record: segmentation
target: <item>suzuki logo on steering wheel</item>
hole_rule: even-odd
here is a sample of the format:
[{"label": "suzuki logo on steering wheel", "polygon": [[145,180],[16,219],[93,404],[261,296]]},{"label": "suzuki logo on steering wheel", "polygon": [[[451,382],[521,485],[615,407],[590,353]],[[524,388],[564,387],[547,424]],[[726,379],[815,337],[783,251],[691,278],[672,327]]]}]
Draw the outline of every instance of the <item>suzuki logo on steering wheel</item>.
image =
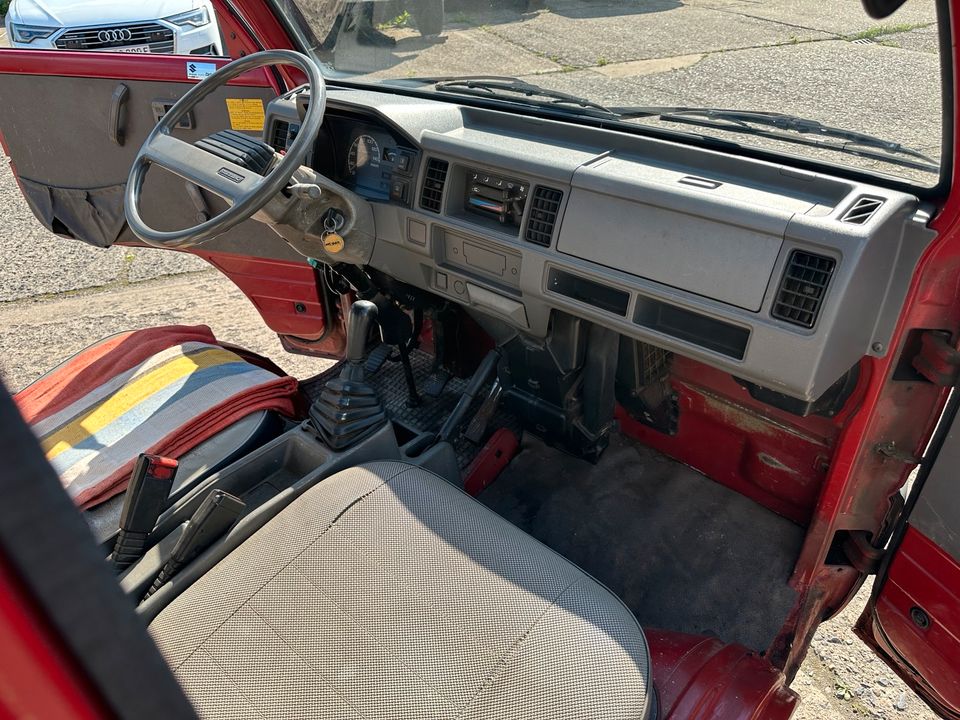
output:
[{"label": "suzuki logo on steering wheel", "polygon": [[132,39],[132,33],[130,29],[124,28],[117,29],[100,30],[97,35],[98,40],[102,42],[113,42],[128,41]]}]

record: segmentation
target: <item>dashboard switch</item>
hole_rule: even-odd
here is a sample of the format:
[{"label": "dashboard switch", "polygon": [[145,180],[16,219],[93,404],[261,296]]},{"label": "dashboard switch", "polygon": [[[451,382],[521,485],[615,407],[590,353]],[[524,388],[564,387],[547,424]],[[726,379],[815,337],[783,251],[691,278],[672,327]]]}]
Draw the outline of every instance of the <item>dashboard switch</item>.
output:
[{"label": "dashboard switch", "polygon": [[404,180],[395,179],[390,182],[390,200],[405,201],[407,196],[408,183]]},{"label": "dashboard switch", "polygon": [[448,274],[438,271],[436,275],[436,287],[441,290],[446,290],[448,287]]}]

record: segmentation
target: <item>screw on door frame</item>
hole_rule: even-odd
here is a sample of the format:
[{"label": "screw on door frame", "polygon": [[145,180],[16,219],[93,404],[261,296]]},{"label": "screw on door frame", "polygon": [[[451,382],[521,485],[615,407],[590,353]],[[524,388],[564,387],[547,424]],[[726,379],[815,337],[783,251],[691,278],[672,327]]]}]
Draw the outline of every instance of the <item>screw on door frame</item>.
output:
[{"label": "screw on door frame", "polygon": [[923,609],[918,606],[913,606],[909,612],[910,616],[914,623],[919,629],[926,630],[931,624],[928,614]]}]

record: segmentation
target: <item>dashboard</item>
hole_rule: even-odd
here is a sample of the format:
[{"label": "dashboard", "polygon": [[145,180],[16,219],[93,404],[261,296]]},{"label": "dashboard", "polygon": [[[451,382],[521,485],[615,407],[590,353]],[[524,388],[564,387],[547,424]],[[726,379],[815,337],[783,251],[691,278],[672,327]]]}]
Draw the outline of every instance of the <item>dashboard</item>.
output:
[{"label": "dashboard", "polygon": [[[501,334],[518,333],[537,343],[549,335],[552,316],[561,311],[660,347],[697,359],[761,386],[802,401],[815,401],[865,355],[884,355],[918,258],[935,236],[927,227],[929,213],[914,196],[877,186],[654,138],[367,90],[328,88],[326,117],[308,164],[373,203],[377,239],[369,265],[395,278],[458,303]],[[281,152],[298,130],[298,106],[308,101],[308,92],[299,88],[273,101],[267,109],[266,139]]]}]

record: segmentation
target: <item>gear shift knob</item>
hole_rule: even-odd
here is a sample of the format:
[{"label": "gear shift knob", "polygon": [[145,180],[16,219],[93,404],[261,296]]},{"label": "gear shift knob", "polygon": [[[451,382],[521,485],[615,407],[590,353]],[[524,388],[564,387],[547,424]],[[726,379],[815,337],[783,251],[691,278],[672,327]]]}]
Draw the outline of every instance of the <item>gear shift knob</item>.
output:
[{"label": "gear shift knob", "polygon": [[374,303],[367,300],[357,300],[351,304],[346,329],[346,358],[349,363],[358,365],[364,361],[367,341],[370,324],[376,320],[378,313],[378,308]]}]

